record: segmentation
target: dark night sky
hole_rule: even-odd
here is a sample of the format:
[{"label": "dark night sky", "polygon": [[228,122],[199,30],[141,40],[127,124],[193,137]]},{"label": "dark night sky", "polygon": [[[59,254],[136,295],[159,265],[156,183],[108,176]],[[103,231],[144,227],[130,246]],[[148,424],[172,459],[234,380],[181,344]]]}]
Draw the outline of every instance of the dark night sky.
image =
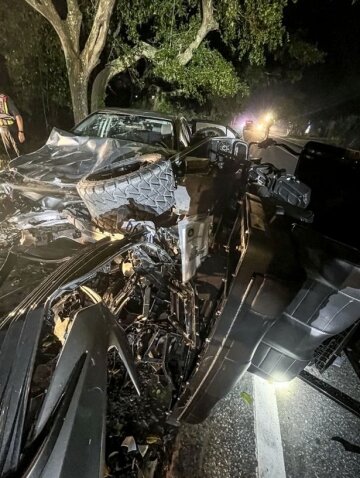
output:
[{"label": "dark night sky", "polygon": [[351,0],[299,0],[297,4],[290,6],[287,11],[286,20],[289,29],[295,27],[304,29],[307,33],[308,39],[318,45],[327,55],[324,64],[311,68],[304,76],[304,84],[314,82],[314,87],[319,87],[328,94],[334,89],[343,95],[360,94],[360,4],[352,5]]},{"label": "dark night sky", "polygon": [[353,66],[359,69],[360,63],[360,3],[352,5],[351,0],[298,0],[297,4],[290,4],[285,13],[285,21],[289,29],[296,28],[303,28],[308,34],[308,39],[319,45],[319,47],[328,52],[328,64],[334,67],[339,66]]},{"label": "dark night sky", "polygon": [[352,0],[300,0],[295,4],[291,4],[286,8],[285,17],[285,23],[289,32],[299,29],[303,30],[307,40],[315,44],[327,54],[324,63],[312,67],[305,70],[302,80],[292,85],[286,84],[278,85],[263,93],[263,98],[259,100],[262,105],[266,104],[273,93],[273,103],[276,108],[276,97],[280,97],[285,94],[294,94],[303,98],[305,106],[302,113],[307,116],[313,114],[330,115],[356,113],[360,115],[360,2],[352,6]]}]

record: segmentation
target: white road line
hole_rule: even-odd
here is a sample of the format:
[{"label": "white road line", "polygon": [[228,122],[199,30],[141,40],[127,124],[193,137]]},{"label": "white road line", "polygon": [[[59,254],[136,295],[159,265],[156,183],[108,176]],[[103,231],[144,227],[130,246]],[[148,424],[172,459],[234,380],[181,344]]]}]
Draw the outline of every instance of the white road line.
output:
[{"label": "white road line", "polygon": [[253,379],[254,385],[254,403],[255,425],[255,435],[256,439],[258,467],[257,472],[258,478],[286,478],[284,459],[279,420],[275,390],[275,386],[254,375]]}]

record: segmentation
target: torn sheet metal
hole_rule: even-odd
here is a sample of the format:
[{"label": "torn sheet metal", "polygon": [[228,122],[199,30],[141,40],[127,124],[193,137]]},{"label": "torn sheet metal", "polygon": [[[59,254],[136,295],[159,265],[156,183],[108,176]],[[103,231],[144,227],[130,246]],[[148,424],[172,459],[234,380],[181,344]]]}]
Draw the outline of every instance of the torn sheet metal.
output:
[{"label": "torn sheet metal", "polygon": [[46,210],[39,212],[32,212],[19,215],[11,217],[8,221],[11,224],[15,225],[19,230],[30,229],[34,227],[41,227],[45,225],[47,227],[51,227],[57,225],[68,223],[67,219],[58,211],[50,210]]},{"label": "torn sheet metal", "polygon": [[23,155],[11,161],[9,167],[15,169],[21,174],[30,179],[39,180],[56,184],[74,184],[87,174],[99,168],[109,167],[113,164],[133,156],[138,153],[145,154],[152,153],[160,149],[146,144],[110,138],[98,138],[86,136],[77,136],[71,133],[54,128],[51,133],[45,145],[38,150],[29,154]]},{"label": "torn sheet metal", "polygon": [[180,215],[183,214],[188,214],[190,209],[190,206],[191,198],[185,186],[178,185],[174,192],[176,204],[175,208],[175,212]]},{"label": "torn sheet metal", "polygon": [[207,256],[209,247],[209,235],[210,235],[213,218],[212,216],[198,215],[185,218],[178,223],[179,237],[179,242],[181,251],[182,265],[182,280],[184,283],[188,281],[193,277],[203,258]]}]

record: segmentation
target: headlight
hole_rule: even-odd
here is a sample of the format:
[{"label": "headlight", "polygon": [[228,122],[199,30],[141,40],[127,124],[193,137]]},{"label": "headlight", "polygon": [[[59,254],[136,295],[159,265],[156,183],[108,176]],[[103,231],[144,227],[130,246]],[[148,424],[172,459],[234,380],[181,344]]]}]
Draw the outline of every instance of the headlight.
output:
[{"label": "headlight", "polygon": [[274,116],[272,112],[268,112],[265,116],[264,119],[266,123],[269,123],[273,121],[274,117]]},{"label": "headlight", "polygon": [[256,130],[259,131],[259,132],[264,130],[265,129],[265,125],[261,123],[257,123],[259,124],[256,124]]}]

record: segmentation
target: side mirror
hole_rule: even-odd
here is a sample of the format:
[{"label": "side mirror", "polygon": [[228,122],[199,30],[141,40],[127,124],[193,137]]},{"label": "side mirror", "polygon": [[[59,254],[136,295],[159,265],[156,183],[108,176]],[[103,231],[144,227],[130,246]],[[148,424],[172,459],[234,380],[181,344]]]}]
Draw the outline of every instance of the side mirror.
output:
[{"label": "side mirror", "polygon": [[240,140],[223,137],[221,138],[207,138],[198,143],[189,146],[179,153],[170,158],[179,171],[183,168],[184,164],[189,161],[190,157],[192,159],[197,158],[204,161],[197,161],[196,164],[211,164],[216,165],[221,169],[227,169],[237,171],[243,165],[248,163],[250,164],[248,156],[248,144]]},{"label": "side mirror", "polygon": [[220,166],[223,165],[232,163],[238,165],[239,165],[248,161],[248,146],[245,142],[240,140],[223,137],[224,138],[212,138],[210,145],[209,158],[211,162],[216,163]]}]

